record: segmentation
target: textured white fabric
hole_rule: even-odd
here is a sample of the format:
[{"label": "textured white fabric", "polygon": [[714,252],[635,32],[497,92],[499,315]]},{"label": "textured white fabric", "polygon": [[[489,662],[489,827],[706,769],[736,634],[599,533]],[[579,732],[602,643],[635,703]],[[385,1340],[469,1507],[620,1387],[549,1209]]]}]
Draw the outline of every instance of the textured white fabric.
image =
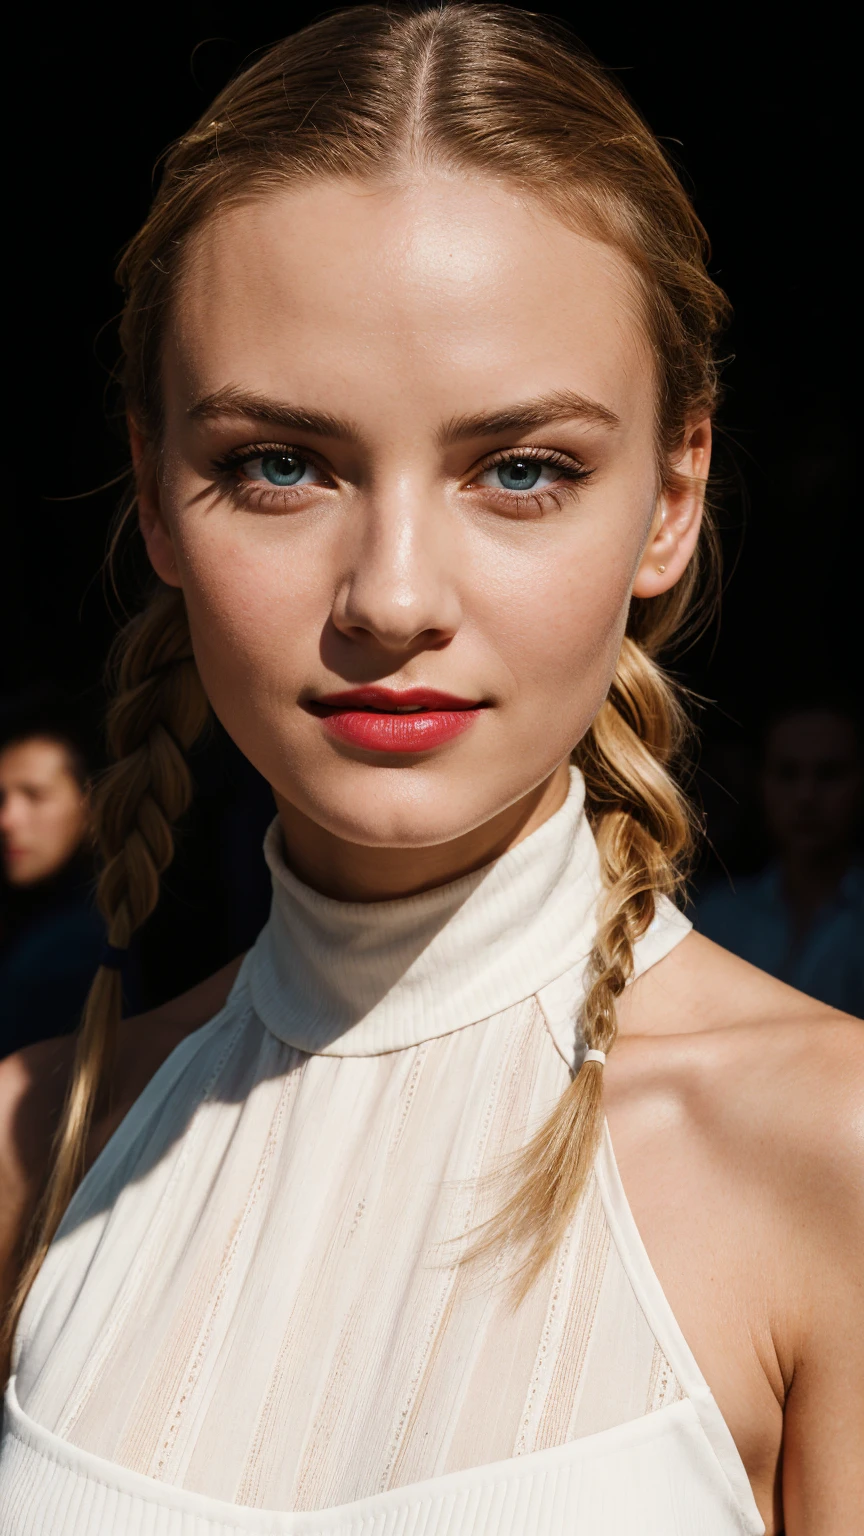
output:
[{"label": "textured white fabric", "polygon": [[[501,1195],[491,1176],[544,1118],[584,1053],[577,1022],[600,877],[576,774],[564,809],[487,871],[412,900],[363,906],[328,901],[303,887],[284,867],[274,833],[267,840],[275,890],[272,916],[220,1015],[178,1047],[147,1088],[79,1189],[28,1301],[19,1331],[0,1471],[0,1530],[23,1536],[146,1536],[231,1536],[244,1530],[340,1536],[535,1536],[762,1532],[740,1457],[656,1282],[630,1217],[607,1138],[590,1186],[556,1258],[520,1308],[512,1307],[506,1255],[491,1267],[455,1265],[468,1233]],[[689,925],[666,903],[638,951],[640,970],[674,947]]]},{"label": "textured white fabric", "polygon": [[316,1514],[282,1514],[250,1509],[232,1509],[216,1501],[163,1486],[77,1451],[28,1422],[9,1395],[10,1429],[3,1448],[0,1508],[4,1536],[207,1536],[475,1536],[742,1536],[763,1536],[764,1524],[743,1512],[690,1402],[685,1399],[648,1417],[553,1450],[396,1490]]},{"label": "textured white fabric", "polygon": [[339,1056],[368,1055],[399,1050],[442,1035],[505,1010],[585,961],[593,942],[595,901],[600,882],[597,848],[583,810],[584,785],[574,772],[566,806],[495,864],[447,885],[398,902],[346,903],[325,898],[301,883],[284,865],[278,820],[266,835],[265,852],[273,876],[274,910],[249,976],[250,990],[258,1017],[282,1040],[305,1051]]}]

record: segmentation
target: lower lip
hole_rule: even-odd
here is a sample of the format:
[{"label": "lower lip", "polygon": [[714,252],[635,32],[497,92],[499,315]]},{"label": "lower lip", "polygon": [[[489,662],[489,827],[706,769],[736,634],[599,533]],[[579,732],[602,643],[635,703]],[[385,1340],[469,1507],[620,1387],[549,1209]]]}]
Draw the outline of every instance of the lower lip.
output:
[{"label": "lower lip", "polygon": [[327,733],[345,743],[371,751],[403,754],[428,751],[454,739],[470,728],[482,711],[478,708],[465,710],[434,710],[403,714],[353,710],[336,711],[322,719]]}]

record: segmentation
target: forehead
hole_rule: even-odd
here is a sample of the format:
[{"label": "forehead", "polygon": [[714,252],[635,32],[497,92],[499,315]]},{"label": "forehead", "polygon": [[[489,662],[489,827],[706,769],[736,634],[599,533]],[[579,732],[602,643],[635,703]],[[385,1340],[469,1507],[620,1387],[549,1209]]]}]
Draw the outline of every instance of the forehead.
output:
[{"label": "forehead", "polygon": [[64,775],[72,775],[68,752],[62,743],[45,738],[34,738],[13,744],[0,752],[0,778],[7,785],[13,782],[28,782],[36,784],[47,784]]},{"label": "forehead", "polygon": [[814,761],[829,757],[834,758],[854,759],[858,754],[858,743],[855,728],[851,720],[827,710],[815,710],[788,717],[778,722],[771,733],[768,744],[770,760],[795,758],[804,761]]},{"label": "forehead", "polygon": [[[283,394],[286,390],[334,410],[334,396],[350,396],[374,374],[378,391],[444,412],[477,409],[478,395],[521,399],[557,387],[579,390],[626,418],[653,413],[653,376],[632,274],[614,250],[565,226],[515,190],[490,181],[441,177],[397,190],[326,182],[276,191],[223,212],[201,230],[191,245],[169,326],[168,367],[184,395],[232,384]],[[345,398],[346,409],[356,418],[363,400]],[[456,398],[463,387],[472,398]]]}]

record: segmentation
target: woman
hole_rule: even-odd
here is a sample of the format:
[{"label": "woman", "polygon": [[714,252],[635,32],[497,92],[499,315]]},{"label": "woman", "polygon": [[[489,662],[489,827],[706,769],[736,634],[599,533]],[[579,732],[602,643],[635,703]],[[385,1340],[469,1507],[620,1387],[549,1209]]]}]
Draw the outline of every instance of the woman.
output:
[{"label": "woman", "polygon": [[[361,8],[331,17],[259,59],[170,154],[152,215],[124,258],[126,391],[141,530],[160,585],[123,640],[110,737],[118,760],[99,805],[110,950],[91,992],[53,1155],[40,1128],[59,1115],[69,1064],[57,1045],[6,1067],[7,1248],[15,1249],[49,1162],[48,1184],[20,1281],[2,1477],[5,1529],[32,1532],[524,1533],[827,1532],[850,1529],[861,1376],[851,1332],[857,1221],[851,1080],[856,1027],[697,938],[671,902],[688,842],[687,809],[669,774],[683,720],[654,655],[694,610],[716,381],[712,350],[725,302],[705,272],[701,229],[661,150],[617,89],[550,24],[516,12],[457,5],[418,13]],[[190,787],[183,756],[212,708],[273,788],[279,813],[265,845],[275,884],[272,917],[250,955],[170,1006],[119,1026],[120,969],[131,935],[152,909]]]}]

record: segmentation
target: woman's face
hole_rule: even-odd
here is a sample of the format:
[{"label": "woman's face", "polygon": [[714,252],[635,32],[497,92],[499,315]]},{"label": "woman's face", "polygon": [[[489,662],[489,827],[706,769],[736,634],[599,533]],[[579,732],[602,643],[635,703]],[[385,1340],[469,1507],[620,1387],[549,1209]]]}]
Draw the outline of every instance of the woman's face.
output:
[{"label": "woman's face", "polygon": [[[611,249],[575,233],[497,182],[441,177],[398,191],[327,182],[273,194],[219,216],[193,243],[168,331],[165,359],[165,435],[156,478],[141,470],[142,527],[158,574],[185,591],[197,664],[216,712],[241,749],[272,784],[282,809],[353,845],[412,849],[465,837],[554,777],[602,704],[613,674],[632,592],[648,597],[672,585],[690,558],[698,527],[698,495],[659,496],[654,439],[655,378],[627,268]],[[707,471],[707,430],[697,432],[679,467],[702,477]]]}]

